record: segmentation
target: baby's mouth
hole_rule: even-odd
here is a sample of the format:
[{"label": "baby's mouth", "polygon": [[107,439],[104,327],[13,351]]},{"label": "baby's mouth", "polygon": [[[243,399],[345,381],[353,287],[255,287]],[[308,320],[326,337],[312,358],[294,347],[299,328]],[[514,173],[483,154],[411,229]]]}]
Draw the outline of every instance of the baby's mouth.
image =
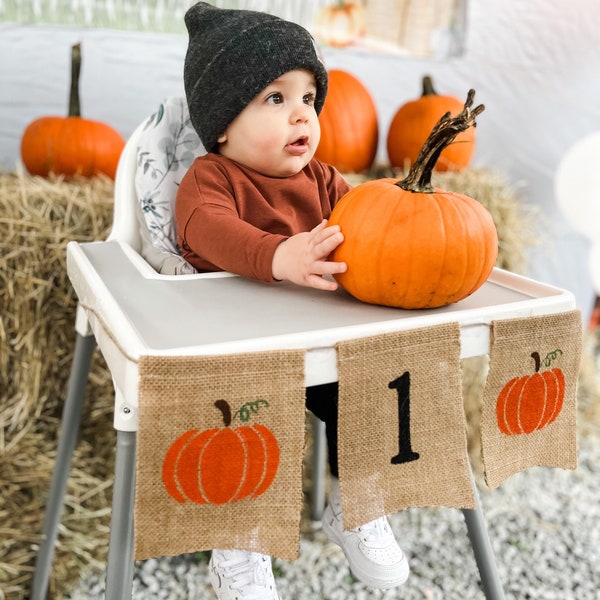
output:
[{"label": "baby's mouth", "polygon": [[302,147],[308,145],[308,137],[306,136],[302,136],[297,139],[290,144],[293,146],[298,147]]}]

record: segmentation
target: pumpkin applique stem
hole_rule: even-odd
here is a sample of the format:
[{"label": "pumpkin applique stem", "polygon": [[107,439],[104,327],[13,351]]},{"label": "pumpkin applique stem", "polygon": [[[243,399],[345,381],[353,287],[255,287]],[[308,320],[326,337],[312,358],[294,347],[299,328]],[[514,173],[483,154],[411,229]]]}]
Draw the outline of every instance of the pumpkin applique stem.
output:
[{"label": "pumpkin applique stem", "polygon": [[229,427],[232,421],[232,416],[231,409],[227,401],[223,400],[217,400],[214,404],[215,407],[220,410],[223,416],[223,420],[225,427]]},{"label": "pumpkin applique stem", "polygon": [[[431,183],[432,172],[443,150],[452,143],[458,134],[475,125],[475,118],[485,110],[483,103],[471,109],[474,101],[475,90],[470,89],[462,111],[456,116],[452,118],[449,111],[441,117],[432,130],[421,149],[407,176],[403,180],[396,182],[397,186],[407,191],[421,193],[434,193],[435,189]],[[424,83],[424,94],[426,89],[426,77]]]}]

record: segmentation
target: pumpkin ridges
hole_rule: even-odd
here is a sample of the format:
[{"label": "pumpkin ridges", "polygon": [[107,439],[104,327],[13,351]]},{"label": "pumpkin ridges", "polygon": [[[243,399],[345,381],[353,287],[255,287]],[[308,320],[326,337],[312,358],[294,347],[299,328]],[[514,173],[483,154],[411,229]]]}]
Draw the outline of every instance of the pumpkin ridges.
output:
[{"label": "pumpkin ridges", "polygon": [[547,424],[553,423],[561,412],[564,401],[565,382],[564,373],[559,369],[555,368],[550,371],[554,376],[556,383],[556,398],[554,403],[554,407],[552,412],[548,419]]},{"label": "pumpkin ridges", "polygon": [[163,462],[162,475],[163,482],[167,491],[177,502],[182,503],[186,502],[186,498],[183,494],[178,484],[176,464],[177,465],[181,452],[191,438],[197,434],[199,430],[189,430],[183,434],[171,445],[166,454]]},{"label": "pumpkin ridges", "polygon": [[242,486],[247,468],[248,454],[241,437],[236,430],[227,427],[222,429],[205,444],[199,458],[199,463],[200,482],[202,493],[209,503],[218,505],[230,502],[238,493]]},{"label": "pumpkin ridges", "polygon": [[521,432],[528,434],[544,426],[544,418],[547,405],[547,389],[546,380],[541,373],[535,373],[525,380],[519,399],[517,414],[517,418]]},{"label": "pumpkin ridges", "polygon": [[463,210],[469,210],[471,218],[468,222],[474,226],[475,236],[472,231],[465,231],[463,239],[465,244],[477,244],[479,248],[467,253],[467,261],[466,272],[471,273],[470,282],[466,281],[459,295],[463,298],[470,296],[473,292],[480,288],[487,279],[496,261],[498,249],[495,235],[496,231],[492,216],[486,211],[481,211],[479,203],[465,195],[454,193],[449,193],[454,202],[460,202]]},{"label": "pumpkin ridges", "polygon": [[259,487],[265,476],[267,453],[266,446],[261,435],[256,431],[255,427],[251,427],[246,426],[236,428],[235,433],[242,438],[242,444],[245,450],[246,464],[240,487],[231,501],[235,501],[240,500],[254,494],[254,491]]},{"label": "pumpkin ridges", "polygon": [[257,487],[251,494],[252,497],[257,497],[266,491],[270,486],[274,480],[278,469],[280,457],[280,449],[277,440],[272,432],[266,427],[257,423],[254,427],[262,437],[262,439],[265,449],[266,455],[262,480]]},{"label": "pumpkin ridges", "polygon": [[508,424],[506,401],[511,395],[514,387],[518,382],[520,378],[516,377],[508,382],[502,389],[498,397],[496,407],[497,420],[498,426],[503,434],[510,435],[512,432],[509,422]]},{"label": "pumpkin ridges", "polygon": [[197,466],[199,463],[199,458],[207,442],[218,434],[220,430],[215,428],[201,432],[190,440],[180,451],[175,465],[176,479],[182,491],[187,498],[193,502],[202,504],[208,501],[202,490]]}]

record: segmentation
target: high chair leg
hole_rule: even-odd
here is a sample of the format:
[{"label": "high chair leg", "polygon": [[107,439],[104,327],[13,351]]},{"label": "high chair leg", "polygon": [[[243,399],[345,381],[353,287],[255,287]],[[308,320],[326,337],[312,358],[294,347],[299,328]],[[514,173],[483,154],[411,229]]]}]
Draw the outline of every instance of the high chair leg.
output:
[{"label": "high chair leg", "polygon": [[86,386],[95,344],[94,335],[84,335],[77,333],[73,358],[61,423],[61,430],[52,480],[47,503],[40,547],[37,557],[32,586],[31,600],[45,600],[48,586],[54,552],[64,501],[73,453],[77,439],[83,406]]},{"label": "high chair leg", "polygon": [[504,600],[505,596],[499,575],[495,558],[489,537],[476,486],[473,481],[473,486],[476,505],[475,509],[462,509],[465,520],[469,537],[480,575],[481,581],[485,596],[487,600]]},{"label": "high chair leg", "polygon": [[326,469],[327,447],[325,428],[325,423],[314,415],[311,415],[313,434],[313,471],[310,512],[312,521],[321,521],[325,506],[325,475]]},{"label": "high chair leg", "polygon": [[106,582],[106,600],[130,600],[132,591],[134,559],[133,546],[133,515],[135,484],[135,470],[136,432],[124,431],[117,431],[117,440],[114,483],[108,559]]}]

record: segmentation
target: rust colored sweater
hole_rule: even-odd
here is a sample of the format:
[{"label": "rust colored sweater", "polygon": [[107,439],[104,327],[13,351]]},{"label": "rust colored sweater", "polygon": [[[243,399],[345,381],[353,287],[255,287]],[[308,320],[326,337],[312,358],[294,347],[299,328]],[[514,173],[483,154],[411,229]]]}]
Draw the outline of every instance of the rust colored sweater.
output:
[{"label": "rust colored sweater", "polygon": [[268,177],[217,154],[210,153],[196,159],[181,182],[176,199],[176,214],[178,241],[183,257],[200,271],[228,271],[261,281],[272,282],[272,259],[278,244],[294,234],[309,231],[329,216],[332,208],[351,187],[334,168],[314,159],[298,174],[285,178]]}]

